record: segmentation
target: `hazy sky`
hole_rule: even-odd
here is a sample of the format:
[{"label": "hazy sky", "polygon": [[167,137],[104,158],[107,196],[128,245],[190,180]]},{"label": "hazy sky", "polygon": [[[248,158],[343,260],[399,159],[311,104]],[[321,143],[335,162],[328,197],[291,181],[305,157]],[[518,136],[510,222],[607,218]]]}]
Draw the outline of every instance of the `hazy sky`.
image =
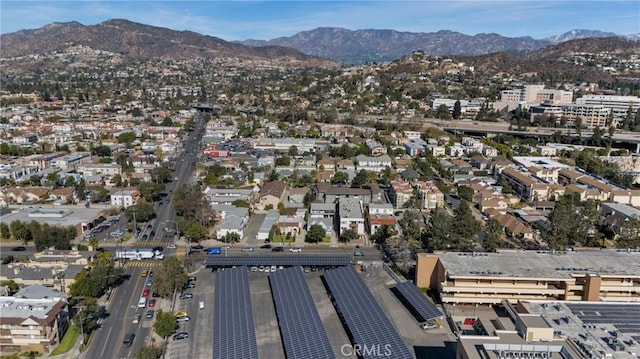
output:
[{"label": "hazy sky", "polygon": [[221,38],[228,41],[251,39],[267,40],[321,27],[340,27],[353,30],[364,29],[389,29],[413,32],[433,32],[446,29],[473,35],[479,33],[497,33],[509,37],[530,35],[535,38],[542,38],[576,29],[594,29],[622,34],[640,33],[640,1],[588,1],[583,0],[563,1],[521,1],[517,0],[505,1],[315,1],[311,0],[297,1],[153,1],[137,0],[104,1],[92,0],[58,1],[0,0],[0,29],[2,34],[24,29],[34,29],[53,22],[77,21],[85,25],[91,25],[115,18],[121,18],[145,24],[170,28],[176,30],[188,30]]}]

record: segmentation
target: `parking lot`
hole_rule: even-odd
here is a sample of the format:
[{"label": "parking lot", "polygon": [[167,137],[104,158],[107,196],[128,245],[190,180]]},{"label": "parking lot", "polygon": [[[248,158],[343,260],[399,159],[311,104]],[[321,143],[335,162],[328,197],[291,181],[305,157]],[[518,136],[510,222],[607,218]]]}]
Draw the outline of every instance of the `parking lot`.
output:
[{"label": "parking lot", "polygon": [[[411,351],[422,357],[455,357],[455,338],[446,325],[441,328],[426,330],[420,329],[417,321],[388,288],[396,283],[381,267],[368,267],[363,277],[367,286],[390,319]],[[188,311],[191,321],[180,323],[179,332],[189,332],[189,339],[175,341],[170,338],[167,348],[168,358],[196,358],[211,357],[213,350],[213,329],[215,273],[203,268],[196,276],[196,288],[185,291],[194,294],[192,299],[176,299],[175,312]],[[259,358],[284,358],[285,354],[281,339],[267,272],[249,272],[249,281],[258,352]],[[322,271],[310,272],[303,273],[334,352],[337,358],[349,358],[348,350],[344,353],[343,346],[351,343],[321,280]],[[205,309],[199,309],[198,304],[202,300],[205,304]]]}]

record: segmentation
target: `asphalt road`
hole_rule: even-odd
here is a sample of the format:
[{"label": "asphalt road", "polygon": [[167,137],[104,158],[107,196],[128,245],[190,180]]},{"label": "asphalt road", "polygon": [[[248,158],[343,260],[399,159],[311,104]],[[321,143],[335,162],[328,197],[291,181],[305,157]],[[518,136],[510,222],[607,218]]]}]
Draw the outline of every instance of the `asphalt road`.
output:
[{"label": "asphalt road", "polygon": [[[29,257],[33,256],[36,250],[34,245],[23,245],[17,242],[10,244],[0,244],[0,256],[3,261],[7,256],[12,256],[15,258],[26,256]],[[19,251],[13,250],[17,247],[23,247],[26,249],[23,251]]]},{"label": "asphalt road", "polygon": [[[89,347],[83,356],[85,358],[132,358],[139,348],[146,345],[152,333],[152,320],[146,319],[145,315],[148,308],[138,308],[137,305],[141,294],[144,288],[146,278],[141,278],[141,273],[144,268],[138,267],[128,267],[125,272],[131,277],[113,291],[107,310],[109,315],[104,321],[101,328],[96,332]],[[147,241],[138,240],[134,246],[149,246],[152,240],[155,244],[159,241],[168,244],[173,243],[174,236],[166,237],[164,227],[175,228],[175,220],[176,214],[172,199],[172,193],[180,186],[188,181],[193,175],[196,167],[200,141],[204,132],[205,124],[201,116],[197,116],[195,128],[184,141],[183,151],[176,158],[174,176],[179,178],[168,184],[166,190],[169,196],[163,200],[165,205],[156,204],[156,218],[152,223],[152,229],[156,231],[155,238],[151,238]],[[132,332],[136,335],[133,344],[129,347],[125,347],[122,342],[126,332]],[[138,324],[133,324],[133,319],[136,313],[141,314],[142,318]]]}]

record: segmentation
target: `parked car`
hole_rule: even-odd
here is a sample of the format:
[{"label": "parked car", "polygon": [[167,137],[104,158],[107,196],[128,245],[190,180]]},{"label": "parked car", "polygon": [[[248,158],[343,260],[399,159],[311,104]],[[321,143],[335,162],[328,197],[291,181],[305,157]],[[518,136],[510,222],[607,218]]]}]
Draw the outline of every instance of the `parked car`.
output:
[{"label": "parked car", "polygon": [[184,286],[183,289],[183,290],[187,289],[191,289],[195,288],[195,283],[191,282],[190,282]]},{"label": "parked car", "polygon": [[176,249],[176,245],[175,244],[171,244],[166,247],[168,249]]},{"label": "parked car", "polygon": [[151,299],[148,304],[148,307],[153,308],[151,307],[155,307],[156,301],[156,299]]},{"label": "parked car", "polygon": [[149,295],[149,291],[150,292],[148,288],[145,288],[142,293],[143,298],[144,297],[147,297]]},{"label": "parked car", "polygon": [[22,246],[16,246],[18,247],[14,247],[13,246],[12,251],[26,251],[26,247]]},{"label": "parked car", "polygon": [[181,332],[173,335],[173,340],[178,340],[187,339],[189,338],[189,334],[185,332]]},{"label": "parked car", "polygon": [[205,248],[202,245],[198,244],[199,245],[195,245],[191,247],[192,249],[197,250],[201,250]]},{"label": "parked car", "polygon": [[283,252],[284,250],[284,248],[282,247],[274,247],[273,249],[272,247],[272,252]]},{"label": "parked car", "polygon": [[266,244],[259,247],[262,249],[270,249],[273,247],[269,244]]},{"label": "parked car", "polygon": [[183,293],[182,295],[181,293],[180,299],[189,299],[193,298],[193,294],[189,293]]},{"label": "parked car", "polygon": [[289,251],[293,253],[298,253],[302,251],[302,248],[298,247],[293,247],[292,249],[291,247]]},{"label": "parked car", "polygon": [[146,313],[146,318],[153,318],[155,311],[151,309],[152,310],[148,310]]},{"label": "parked car", "polygon": [[188,316],[188,312],[186,311],[181,311],[177,313],[176,314],[177,319],[179,317],[186,317]]},{"label": "parked car", "polygon": [[355,251],[354,254],[354,256],[358,257],[362,257],[365,256],[364,252],[360,251]]},{"label": "parked car", "polygon": [[135,324],[139,323],[141,316],[141,314],[136,314],[133,319],[133,324]]},{"label": "parked car", "polygon": [[149,271],[150,270],[147,269],[143,270],[143,271],[141,275],[141,277],[147,277],[149,273]]},{"label": "parked car", "polygon": [[190,321],[190,317],[188,316],[182,316],[184,317],[179,317],[175,320],[178,322],[185,322]]},{"label": "parked car", "polygon": [[188,282],[198,281],[196,280],[198,279],[194,276],[189,276],[188,278]]}]

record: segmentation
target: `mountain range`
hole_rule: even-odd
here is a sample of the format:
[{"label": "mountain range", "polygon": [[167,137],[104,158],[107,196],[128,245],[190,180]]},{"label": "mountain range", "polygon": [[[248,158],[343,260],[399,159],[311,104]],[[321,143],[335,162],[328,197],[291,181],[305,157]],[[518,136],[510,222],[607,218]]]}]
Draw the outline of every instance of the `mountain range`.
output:
[{"label": "mountain range", "polygon": [[[179,31],[141,24],[121,19],[112,19],[96,25],[83,25],[77,22],[53,23],[37,29],[18,31],[0,36],[0,49],[3,57],[15,57],[60,51],[72,44],[83,45],[99,50],[116,53],[135,59],[145,59],[159,57],[181,58],[198,56],[206,57],[275,58],[285,61],[303,63],[313,66],[333,66],[336,62],[350,64],[393,61],[418,50],[430,55],[472,56],[502,52],[514,54],[524,54],[567,41],[586,38],[598,38],[619,36],[613,33],[591,30],[575,30],[545,39],[535,39],[531,37],[507,37],[497,34],[477,34],[472,36],[448,30],[426,33],[401,32],[393,30],[352,30],[328,27],[301,32],[289,37],[283,37],[266,41],[260,40],[248,40],[240,42],[228,42],[222,39],[189,31]],[[638,40],[638,34],[629,37]]]},{"label": "mountain range", "polygon": [[[459,56],[482,55],[498,52],[519,53],[534,51],[549,46],[572,40],[588,38],[600,38],[621,36],[614,33],[595,30],[574,30],[544,39],[535,39],[531,37],[506,37],[495,33],[485,34],[467,35],[457,32],[446,30],[426,33],[402,32],[391,30],[351,30],[340,28],[325,27],[298,33],[289,37],[282,37],[266,41],[262,40],[246,40],[239,43],[252,46],[261,46],[274,45],[295,48],[304,53],[329,59],[342,63],[382,62],[391,61],[403,56],[409,55],[412,51],[421,50],[430,55],[455,55]],[[634,40],[640,39],[640,34],[624,36]]]}]

